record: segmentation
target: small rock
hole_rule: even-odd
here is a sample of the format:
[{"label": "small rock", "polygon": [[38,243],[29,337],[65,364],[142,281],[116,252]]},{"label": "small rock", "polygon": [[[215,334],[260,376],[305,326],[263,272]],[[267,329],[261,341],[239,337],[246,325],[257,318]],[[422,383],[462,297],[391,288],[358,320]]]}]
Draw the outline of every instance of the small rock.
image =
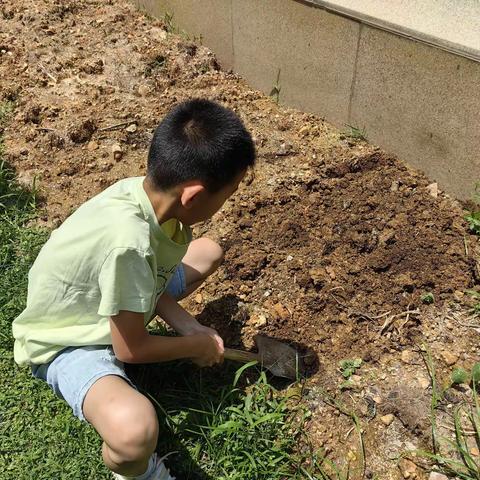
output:
[{"label": "small rock", "polygon": [[90,141],[87,145],[87,150],[89,151],[93,151],[98,149],[99,147],[98,143],[94,141]]},{"label": "small rock", "polygon": [[332,280],[335,280],[336,276],[336,274],[334,268],[330,266],[325,267],[325,269]]},{"label": "small rock", "polygon": [[436,472],[431,472],[428,478],[428,480],[449,480],[447,476],[443,474]]},{"label": "small rock", "polygon": [[400,461],[398,465],[401,473],[404,478],[410,478],[412,479],[416,477],[417,469],[416,465],[411,461],[405,458],[401,460]]},{"label": "small rock", "polygon": [[441,355],[443,359],[448,366],[452,366],[457,362],[459,358],[457,354],[452,353],[446,350],[441,352]]},{"label": "small rock", "polygon": [[120,145],[118,144],[114,144],[111,149],[112,155],[114,159],[115,160],[117,161],[121,159],[123,155],[123,151]]},{"label": "small rock", "polygon": [[199,304],[201,304],[203,301],[203,297],[201,293],[197,293],[199,294],[196,294],[195,298],[195,302]]},{"label": "small rock", "polygon": [[480,455],[479,449],[476,447],[472,447],[470,450],[471,455],[477,457]]},{"label": "small rock", "polygon": [[455,300],[460,301],[464,298],[464,292],[463,292],[459,290],[455,290],[454,295]]},{"label": "small rock", "polygon": [[432,183],[426,187],[426,189],[431,196],[437,199],[439,191],[438,188],[438,184],[436,183]]},{"label": "small rock", "polygon": [[431,383],[430,379],[422,376],[417,378],[418,382],[422,389],[426,390],[426,389],[430,387]]},{"label": "small rock", "polygon": [[139,95],[143,97],[144,97],[148,95],[150,90],[148,86],[144,85],[140,85],[137,90]]},{"label": "small rock", "polygon": [[410,350],[403,350],[401,354],[401,359],[403,363],[409,364],[413,363],[414,357],[414,353]]},{"label": "small rock", "polygon": [[397,181],[392,181],[390,189],[393,192],[397,192],[399,188],[399,182]]},{"label": "small rock", "polygon": [[266,316],[262,314],[259,314],[259,315],[255,317],[255,326],[257,327],[261,327],[265,325],[266,325],[267,321]]},{"label": "small rock", "polygon": [[381,417],[380,418],[380,419],[384,425],[388,426],[392,423],[394,419],[394,415],[392,414],[388,414]]},{"label": "small rock", "polygon": [[137,125],[135,123],[131,123],[133,124],[128,125],[125,130],[130,133],[133,133],[137,131]]},{"label": "small rock", "polygon": [[276,315],[282,320],[286,320],[290,315],[288,311],[284,305],[280,303],[275,303],[277,304],[273,305],[273,309]]}]

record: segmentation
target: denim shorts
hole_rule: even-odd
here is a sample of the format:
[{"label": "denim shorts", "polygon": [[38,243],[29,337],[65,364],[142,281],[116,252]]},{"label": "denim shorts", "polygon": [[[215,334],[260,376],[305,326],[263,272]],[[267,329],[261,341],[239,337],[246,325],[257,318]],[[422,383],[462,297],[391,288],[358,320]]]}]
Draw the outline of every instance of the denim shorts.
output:
[{"label": "denim shorts", "polygon": [[[95,345],[82,347],[72,347],[62,350],[50,363],[31,366],[33,376],[47,382],[57,396],[68,403],[77,417],[81,420],[86,421],[83,412],[83,402],[90,387],[99,379],[108,375],[115,375],[125,379],[132,387],[136,388],[126,374],[123,363],[116,358],[110,345]],[[186,291],[186,281],[183,266],[180,264],[171,279],[166,289],[172,296],[178,298]]]}]

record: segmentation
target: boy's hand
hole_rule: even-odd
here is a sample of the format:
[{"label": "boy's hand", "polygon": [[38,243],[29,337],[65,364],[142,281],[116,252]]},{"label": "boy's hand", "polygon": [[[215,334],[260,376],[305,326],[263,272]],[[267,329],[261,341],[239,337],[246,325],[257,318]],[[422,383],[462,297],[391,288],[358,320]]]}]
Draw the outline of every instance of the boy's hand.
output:
[{"label": "boy's hand", "polygon": [[224,345],[223,340],[215,329],[202,325],[196,321],[196,324],[192,324],[189,329],[184,335],[195,335],[197,334],[213,336],[217,342],[217,343],[223,354],[224,349]]},{"label": "boy's hand", "polygon": [[203,367],[212,366],[218,363],[222,363],[223,359],[224,349],[222,340],[214,330],[207,327],[203,328],[210,330],[215,333],[212,333],[195,334],[196,340],[198,340],[198,347],[199,354],[191,359],[197,366]]}]

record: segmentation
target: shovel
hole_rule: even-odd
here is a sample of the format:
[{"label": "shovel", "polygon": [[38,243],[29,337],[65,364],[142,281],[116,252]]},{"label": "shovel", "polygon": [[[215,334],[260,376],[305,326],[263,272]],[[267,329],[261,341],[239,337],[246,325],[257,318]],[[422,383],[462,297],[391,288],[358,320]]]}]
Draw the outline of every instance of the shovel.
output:
[{"label": "shovel", "polygon": [[257,335],[254,339],[259,353],[248,352],[240,350],[225,348],[224,354],[224,358],[244,363],[252,361],[258,361],[262,367],[266,368],[275,376],[296,380],[303,371],[303,363],[297,351],[293,348],[281,342],[262,335]]}]

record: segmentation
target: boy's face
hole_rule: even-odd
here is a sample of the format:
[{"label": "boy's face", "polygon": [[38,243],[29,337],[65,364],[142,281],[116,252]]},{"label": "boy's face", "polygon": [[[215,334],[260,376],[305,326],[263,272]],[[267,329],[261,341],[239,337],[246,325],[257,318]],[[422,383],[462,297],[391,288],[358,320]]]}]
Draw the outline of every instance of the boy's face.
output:
[{"label": "boy's face", "polygon": [[215,193],[211,193],[204,188],[196,194],[189,208],[185,208],[181,220],[183,224],[191,225],[210,219],[215,213],[219,211],[227,199],[237,190],[239,185],[245,176],[246,171],[242,171],[234,180],[234,181]]}]

